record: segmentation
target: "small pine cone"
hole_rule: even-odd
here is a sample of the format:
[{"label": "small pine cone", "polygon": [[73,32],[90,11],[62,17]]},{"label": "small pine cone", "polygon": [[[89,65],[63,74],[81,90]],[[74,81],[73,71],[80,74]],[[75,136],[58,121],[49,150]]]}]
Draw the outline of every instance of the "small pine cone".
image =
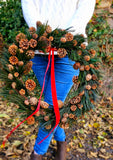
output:
[{"label": "small pine cone", "polygon": [[63,117],[61,121],[62,123],[66,123],[67,119],[66,117]]},{"label": "small pine cone", "polygon": [[77,104],[77,106],[80,110],[81,109],[83,108],[83,104]]},{"label": "small pine cone", "polygon": [[10,64],[7,65],[9,69],[9,71],[11,71],[15,68]]},{"label": "small pine cone", "polygon": [[40,114],[43,116],[47,115],[45,114],[47,113],[43,110],[45,109],[40,109]]},{"label": "small pine cone", "polygon": [[90,70],[90,66],[88,65],[86,65],[85,68],[86,71],[89,71]]},{"label": "small pine cone", "polygon": [[13,76],[10,72],[8,75],[8,79],[12,80],[13,78]]},{"label": "small pine cone", "polygon": [[93,80],[97,80],[97,76],[94,74],[93,73],[92,78]]},{"label": "small pine cone", "polygon": [[16,71],[14,74],[15,77],[18,77],[19,75],[18,71],[17,73]]},{"label": "small pine cone", "polygon": [[71,111],[75,111],[77,109],[76,105],[71,105],[70,109]]},{"label": "small pine cone", "polygon": [[35,48],[37,45],[37,41],[35,39],[31,39],[29,42],[29,46],[32,48]]},{"label": "small pine cone", "polygon": [[80,67],[80,71],[84,71],[85,69],[84,65],[81,65]]},{"label": "small pine cone", "polygon": [[59,58],[64,58],[66,56],[67,52],[64,48],[60,48],[57,50],[57,54]]},{"label": "small pine cone", "polygon": [[42,36],[47,37],[48,33],[47,35],[47,32],[44,32]]},{"label": "small pine cone", "polygon": [[19,42],[19,47],[24,50],[27,50],[29,47],[29,43],[27,39],[21,39]]},{"label": "small pine cone", "polygon": [[35,33],[36,31],[37,30],[33,27],[30,27],[29,30],[29,32],[31,35]]},{"label": "small pine cone", "polygon": [[27,119],[28,126],[29,125],[31,125],[35,123],[35,119],[32,115],[31,117]]},{"label": "small pine cone", "polygon": [[18,66],[23,66],[24,64],[24,62],[23,61],[19,61],[18,64]]},{"label": "small pine cone", "polygon": [[70,113],[69,116],[70,119],[72,119],[76,116],[74,114]]},{"label": "small pine cone", "polygon": [[46,125],[45,127],[47,130],[51,129],[51,123],[50,125]]},{"label": "small pine cone", "polygon": [[64,103],[60,100],[56,101],[58,102],[58,107],[61,108],[63,107]]},{"label": "small pine cone", "polygon": [[83,43],[82,42],[81,47],[82,49],[86,49],[86,45]]},{"label": "small pine cone", "polygon": [[9,49],[8,50],[10,54],[14,56],[14,54],[15,56],[18,48],[14,43],[13,45],[9,46]]},{"label": "small pine cone", "polygon": [[63,116],[63,117],[68,118],[68,113],[64,113]]},{"label": "small pine cone", "polygon": [[90,61],[90,56],[86,55],[85,57],[84,55],[84,60],[86,61]]},{"label": "small pine cone", "polygon": [[40,115],[40,111],[39,111],[35,113],[35,116],[39,117]]},{"label": "small pine cone", "polygon": [[35,97],[31,97],[29,100],[30,104],[33,105],[37,105],[38,101],[39,100]]},{"label": "small pine cone", "polygon": [[29,105],[29,101],[26,99],[24,102],[25,105]]},{"label": "small pine cone", "polygon": [[46,31],[47,33],[51,33],[52,32],[52,28],[48,25],[46,29]]},{"label": "small pine cone", "polygon": [[91,88],[91,86],[90,85],[86,85],[85,89],[86,88],[88,90],[92,89]]},{"label": "small pine cone", "polygon": [[9,62],[13,65],[19,64],[18,63],[18,58],[16,56],[12,56],[9,58]]},{"label": "small pine cone", "polygon": [[26,75],[31,71],[33,63],[34,62],[30,61],[24,66],[23,70],[25,70],[22,72]]},{"label": "small pine cone", "polygon": [[90,101],[93,105],[94,104],[94,100],[92,99],[90,99]]},{"label": "small pine cone", "polygon": [[84,89],[83,91],[79,93],[79,96],[83,96],[85,93]]},{"label": "small pine cone", "polygon": [[75,47],[76,46],[78,42],[75,40],[73,40],[73,46]]},{"label": "small pine cone", "polygon": [[86,77],[86,81],[90,81],[92,79],[92,75],[91,74],[87,74]]},{"label": "small pine cone", "polygon": [[89,95],[92,95],[93,92],[91,91],[89,91]]},{"label": "small pine cone", "polygon": [[81,97],[79,96],[75,96],[77,97],[73,97],[70,101],[71,104],[75,104],[80,103],[81,99]]},{"label": "small pine cone", "polygon": [[28,50],[26,53],[26,54],[29,59],[33,59],[35,55],[35,52],[32,50]]},{"label": "small pine cone", "polygon": [[39,39],[39,41],[46,41],[47,40],[46,36],[41,36]]},{"label": "small pine cone", "polygon": [[25,96],[25,91],[26,90],[23,89],[19,90],[19,94],[23,96],[24,94]]},{"label": "small pine cone", "polygon": [[78,50],[77,53],[79,56],[82,55],[82,51],[80,50]]},{"label": "small pine cone", "polygon": [[37,39],[38,38],[38,34],[35,33],[31,36],[35,39]]},{"label": "small pine cone", "polygon": [[49,41],[53,41],[54,40],[53,36],[50,36],[49,39]]},{"label": "small pine cone", "polygon": [[94,69],[94,65],[93,64],[89,64],[89,66],[93,69]]},{"label": "small pine cone", "polygon": [[44,119],[45,121],[49,121],[49,116],[45,116]]},{"label": "small pine cone", "polygon": [[67,42],[66,41],[66,38],[65,37],[61,37],[60,41],[63,43]]},{"label": "small pine cone", "polygon": [[26,35],[22,33],[19,33],[16,37],[16,41],[18,42],[22,39],[26,39]]},{"label": "small pine cone", "polygon": [[35,80],[29,79],[25,82],[25,85],[26,89],[30,90],[28,91],[33,91],[35,89],[36,85],[37,84],[33,81]]},{"label": "small pine cone", "polygon": [[74,69],[79,69],[80,67],[80,63],[78,62],[76,62],[73,66]]},{"label": "small pine cone", "polygon": [[37,20],[36,25],[38,27],[42,26],[42,24],[39,20],[38,22]]},{"label": "small pine cone", "polygon": [[24,51],[21,49],[19,49],[20,54],[22,54]]},{"label": "small pine cone", "polygon": [[90,52],[93,58],[94,56],[95,58],[96,53],[97,52],[93,49],[90,49],[89,53]]},{"label": "small pine cone", "polygon": [[66,41],[72,41],[74,36],[70,33],[66,33],[65,35]]},{"label": "small pine cone", "polygon": [[97,84],[93,84],[92,87],[93,91],[94,90],[97,88]]},{"label": "small pine cone", "polygon": [[13,94],[14,92],[15,91],[11,90],[10,89],[9,94]]},{"label": "small pine cone", "polygon": [[31,110],[34,111],[35,109],[35,107],[33,106],[31,106]]},{"label": "small pine cone", "polygon": [[78,80],[78,76],[73,76],[73,80],[72,78],[73,83],[77,84]]},{"label": "small pine cone", "polygon": [[16,82],[12,82],[12,83],[11,85],[14,90],[16,87]]},{"label": "small pine cone", "polygon": [[100,83],[101,86],[103,84],[102,80],[97,81]]},{"label": "small pine cone", "polygon": [[45,109],[46,109],[50,106],[49,105],[48,103],[44,101],[40,101],[40,106]]}]

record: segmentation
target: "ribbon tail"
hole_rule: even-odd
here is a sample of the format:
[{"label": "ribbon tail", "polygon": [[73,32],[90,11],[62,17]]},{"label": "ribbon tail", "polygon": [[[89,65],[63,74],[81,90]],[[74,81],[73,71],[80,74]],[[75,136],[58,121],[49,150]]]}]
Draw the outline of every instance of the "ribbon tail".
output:
[{"label": "ribbon tail", "polygon": [[46,75],[50,65],[50,59],[51,53],[49,53],[48,59],[48,63],[44,77],[43,85],[42,88],[39,100],[36,110],[28,117],[17,125],[16,127],[11,130],[9,134],[5,137],[5,139],[2,143],[3,147],[5,147],[5,144],[8,139],[13,132],[23,123],[35,114],[39,111],[40,107],[40,103],[42,95],[44,90],[45,82]]},{"label": "ribbon tail", "polygon": [[58,106],[57,97],[56,89],[55,78],[54,63],[54,48],[52,48],[50,52],[52,52],[52,57],[51,72],[51,87],[52,97],[54,110],[56,119],[56,122],[54,127],[46,137],[37,144],[39,144],[43,142],[47,137],[50,137],[48,136],[52,133],[59,123],[60,119],[60,114]]}]

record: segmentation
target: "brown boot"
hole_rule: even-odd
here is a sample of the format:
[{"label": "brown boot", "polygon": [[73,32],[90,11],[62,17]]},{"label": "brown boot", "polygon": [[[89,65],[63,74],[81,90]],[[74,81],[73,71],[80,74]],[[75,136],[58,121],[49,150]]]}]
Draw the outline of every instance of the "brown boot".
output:
[{"label": "brown boot", "polygon": [[66,141],[63,142],[57,141],[57,152],[55,158],[55,160],[66,160]]},{"label": "brown boot", "polygon": [[42,155],[40,155],[34,154],[34,151],[33,151],[30,157],[30,160],[42,160]]}]

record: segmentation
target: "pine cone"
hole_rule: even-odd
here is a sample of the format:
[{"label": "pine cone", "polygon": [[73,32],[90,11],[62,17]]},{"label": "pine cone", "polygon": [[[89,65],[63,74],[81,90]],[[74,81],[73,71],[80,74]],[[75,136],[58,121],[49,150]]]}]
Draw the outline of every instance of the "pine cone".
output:
[{"label": "pine cone", "polygon": [[60,100],[56,101],[58,102],[58,107],[61,108],[63,107],[64,103]]},{"label": "pine cone", "polygon": [[87,74],[86,77],[86,81],[90,81],[92,79],[92,75],[91,74]]},{"label": "pine cone", "polygon": [[79,96],[75,96],[77,97],[73,97],[70,101],[71,104],[76,104],[80,102],[81,101],[81,97]]},{"label": "pine cone", "polygon": [[70,106],[71,111],[75,111],[77,109],[76,105],[71,105],[71,108]]},{"label": "pine cone", "polygon": [[84,60],[86,61],[90,61],[90,56],[86,55],[85,57],[84,55]]},{"label": "pine cone", "polygon": [[46,109],[50,106],[49,105],[47,102],[41,101],[40,104],[41,107],[45,109]]},{"label": "pine cone", "polygon": [[80,67],[80,71],[84,71],[85,68],[84,65],[81,65]]},{"label": "pine cone", "polygon": [[91,86],[90,85],[86,85],[85,89],[86,88],[88,90],[92,89],[91,88]]},{"label": "pine cone", "polygon": [[59,58],[64,58],[66,56],[67,52],[64,48],[60,48],[57,50],[57,54]]},{"label": "pine cone", "polygon": [[78,62],[76,62],[73,66],[74,69],[79,69],[80,67],[80,63]]},{"label": "pine cone", "polygon": [[30,104],[33,105],[37,105],[38,101],[39,100],[35,97],[31,97],[29,100]]}]

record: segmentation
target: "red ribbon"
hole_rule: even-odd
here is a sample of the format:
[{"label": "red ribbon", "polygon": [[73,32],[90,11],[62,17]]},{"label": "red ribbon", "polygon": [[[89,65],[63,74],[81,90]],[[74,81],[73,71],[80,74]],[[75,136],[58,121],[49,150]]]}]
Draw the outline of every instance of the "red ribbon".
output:
[{"label": "red ribbon", "polygon": [[2,144],[4,148],[5,146],[6,141],[13,132],[23,123],[38,112],[40,108],[40,103],[42,95],[44,90],[45,82],[46,75],[50,65],[51,53],[52,51],[52,55],[51,70],[51,87],[52,97],[54,110],[56,118],[56,123],[54,127],[46,137],[37,144],[40,144],[41,143],[52,133],[59,123],[60,119],[60,114],[58,106],[57,98],[56,87],[55,82],[55,78],[54,63],[54,48],[51,48],[48,56],[48,62],[46,70],[44,77],[44,78],[41,94],[39,100],[38,105],[35,111],[36,112],[34,112],[28,117],[17,125],[16,127],[12,129],[8,135],[6,137]]}]

